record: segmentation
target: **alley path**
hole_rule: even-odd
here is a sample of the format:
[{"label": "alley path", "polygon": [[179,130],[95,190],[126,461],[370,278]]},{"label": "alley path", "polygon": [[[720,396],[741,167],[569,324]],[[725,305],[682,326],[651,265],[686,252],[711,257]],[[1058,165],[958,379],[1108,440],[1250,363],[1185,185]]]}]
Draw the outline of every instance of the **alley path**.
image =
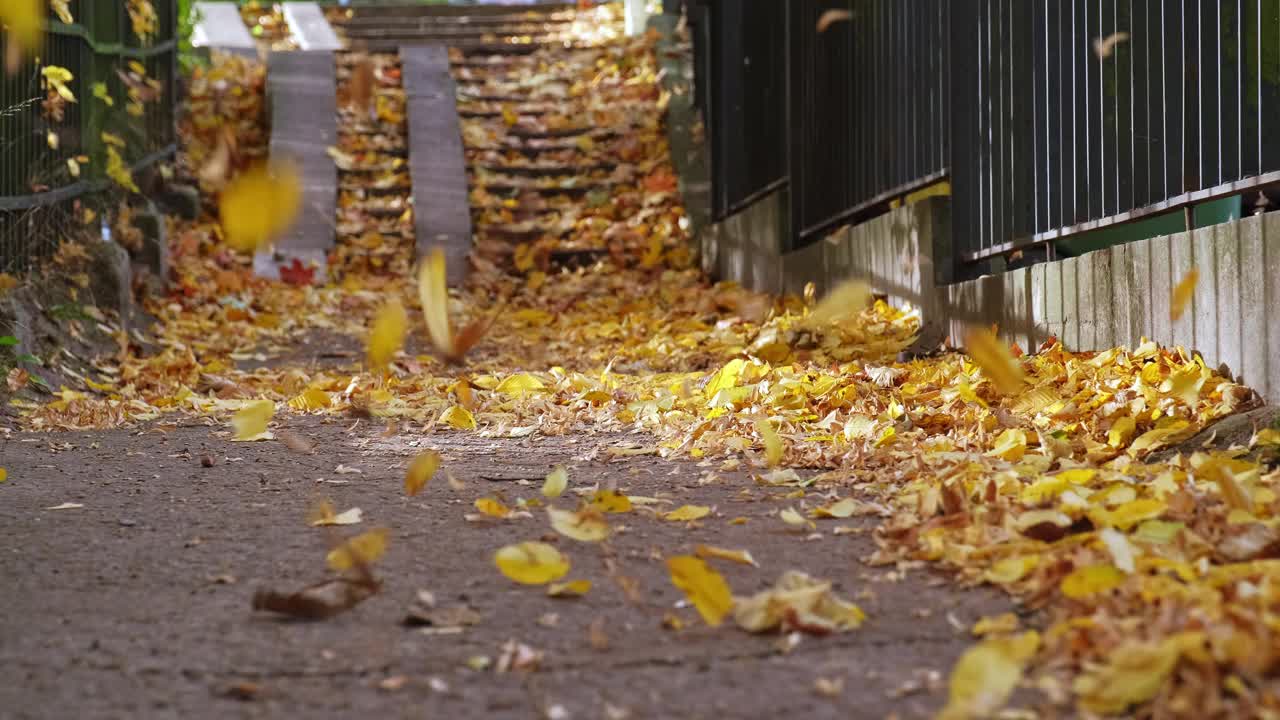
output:
[{"label": "alley path", "polygon": [[[17,717],[348,717],[358,714],[526,718],[915,717],[988,718],[1012,701],[1013,715],[1153,712],[1162,716],[1245,717],[1280,704],[1276,622],[1280,431],[1262,418],[1218,435],[1216,422],[1254,407],[1257,397],[1183,349],[1143,345],[1077,354],[1052,338],[1036,349],[1004,345],[986,328],[964,337],[967,351],[900,361],[920,326],[916,309],[890,306],[857,281],[826,288],[827,297],[771,297],[707,278],[698,268],[663,125],[671,78],[658,71],[655,35],[620,39],[618,7],[558,16],[550,45],[496,43],[482,30],[451,52],[476,239],[467,285],[447,289],[444,253],[416,258],[403,157],[421,150],[406,134],[400,56],[383,50],[338,55],[341,192],[329,274],[294,267],[280,282],[259,279],[226,228],[279,225],[272,202],[172,226],[173,282],[168,295],[147,302],[155,327],[125,336],[50,397],[28,387],[10,402],[22,421],[0,439],[5,614],[0,615],[0,657],[17,680],[0,688],[0,712]],[[271,200],[297,197],[285,174],[258,170],[246,156],[262,145],[261,74],[228,59],[193,80],[201,111],[222,115],[187,137],[189,157],[213,158],[221,122],[238,148],[205,190],[233,196],[247,184]]]}]

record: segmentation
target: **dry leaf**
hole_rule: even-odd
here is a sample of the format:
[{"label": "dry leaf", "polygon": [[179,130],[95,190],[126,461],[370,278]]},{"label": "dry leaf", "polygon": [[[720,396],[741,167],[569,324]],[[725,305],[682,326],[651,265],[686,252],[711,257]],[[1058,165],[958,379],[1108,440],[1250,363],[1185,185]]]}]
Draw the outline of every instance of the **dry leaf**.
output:
[{"label": "dry leaf", "polygon": [[778,630],[785,632],[798,631],[817,634],[849,631],[858,628],[866,618],[865,613],[856,605],[840,598],[833,593],[831,583],[815,579],[804,573],[796,571],[785,571],[773,587],[748,598],[736,598],[734,606],[734,621],[742,628],[750,632],[764,632]]},{"label": "dry leaf", "polygon": [[1093,39],[1093,46],[1095,53],[1099,59],[1105,59],[1111,56],[1114,50],[1117,45],[1130,39],[1130,34],[1126,32],[1116,32],[1108,36]]},{"label": "dry leaf", "polygon": [[732,594],[725,579],[701,559],[693,556],[677,556],[666,559],[673,585],[683,591],[707,624],[717,627],[733,607]]},{"label": "dry leaf", "polygon": [[370,367],[375,370],[382,371],[386,369],[395,355],[403,347],[408,327],[408,315],[398,299],[392,299],[379,310],[374,320],[367,343],[367,356]]},{"label": "dry leaf", "polygon": [[572,539],[584,542],[599,542],[609,537],[611,530],[605,519],[603,512],[588,505],[577,512],[561,510],[552,506],[548,506],[547,510],[552,527],[561,534]]},{"label": "dry leaf", "polygon": [[494,562],[503,575],[516,582],[531,585],[541,585],[561,579],[569,572],[570,562],[554,546],[540,542],[524,542],[506,546],[498,550],[494,557]]},{"label": "dry leaf", "polygon": [[761,437],[765,450],[766,461],[769,467],[777,467],[783,459],[784,450],[782,441],[768,420],[759,420],[756,424],[756,428]]},{"label": "dry leaf", "polygon": [[541,492],[546,498],[559,498],[567,487],[568,479],[567,470],[562,466],[556,468],[546,476]]},{"label": "dry leaf", "polygon": [[547,589],[547,595],[551,597],[579,597],[584,595],[591,589],[592,585],[591,580],[581,579],[559,583],[551,583]]},{"label": "dry leaf", "polygon": [[1021,680],[1025,667],[1040,645],[1039,635],[1033,630],[1018,636],[987,638],[964,653],[953,668],[950,680],[950,697],[947,705],[938,716],[939,720],[962,720],[988,718],[993,716],[1003,707],[1011,693]]},{"label": "dry leaf", "polygon": [[839,22],[847,22],[852,20],[853,15],[850,11],[842,9],[829,9],[822,13],[816,25],[816,32],[823,33],[833,25]]},{"label": "dry leaf", "polygon": [[407,495],[413,496],[422,490],[439,469],[441,462],[441,456],[436,451],[425,451],[418,454],[410,463],[405,475],[404,486]]},{"label": "dry leaf", "polygon": [[232,424],[234,431],[234,440],[247,442],[274,438],[268,430],[268,424],[274,414],[275,406],[271,400],[256,400],[245,405],[232,417]]},{"label": "dry leaf", "polygon": [[731,550],[718,547],[701,544],[695,546],[694,552],[697,557],[705,559],[715,558],[758,567],[758,565],[748,550]]},{"label": "dry leaf", "polygon": [[255,592],[252,602],[252,609],[270,611],[300,619],[319,620],[328,618],[350,609],[380,590],[380,584],[368,577],[355,578],[336,578],[311,585],[289,594],[265,589]]},{"label": "dry leaf", "polygon": [[[84,504],[69,502],[65,502],[58,505],[44,508],[47,510],[55,510],[78,509],[83,508]],[[7,472],[5,476],[7,479]]]},{"label": "dry leaf", "polygon": [[1176,321],[1181,318],[1189,306],[1193,298],[1198,280],[1198,269],[1193,266],[1172,290],[1170,304],[1170,321]]},{"label": "dry leaf", "polygon": [[255,252],[272,242],[291,226],[299,210],[301,202],[301,180],[297,169],[289,163],[275,162],[271,164],[255,165],[239,175],[220,195],[220,218],[224,236],[229,246],[241,252]]},{"label": "dry leaf", "polygon": [[592,497],[589,504],[602,512],[609,513],[625,513],[632,511],[632,503],[628,496],[619,493],[613,490],[599,490]]},{"label": "dry leaf", "polygon": [[351,538],[329,552],[326,558],[326,562],[331,569],[339,572],[362,566],[368,566],[375,562],[385,553],[388,539],[388,530],[384,528],[376,528]]},{"label": "dry leaf", "polygon": [[842,284],[826,295],[822,301],[817,304],[809,314],[808,319],[811,324],[820,325],[835,323],[857,316],[865,309],[871,297],[870,287],[864,281],[852,280]]},{"label": "dry leaf", "polygon": [[663,517],[667,520],[672,521],[691,521],[700,519],[710,514],[713,509],[707,506],[685,505],[666,513]]},{"label": "dry leaf", "polygon": [[362,519],[362,511],[359,507],[352,508],[341,513],[336,513],[333,505],[329,500],[323,499],[312,510],[308,518],[309,524],[314,527],[358,524]]},{"label": "dry leaf", "polygon": [[1007,395],[1014,395],[1022,391],[1025,386],[1024,374],[1021,367],[1013,357],[1007,345],[1000,341],[989,329],[975,328],[967,333],[964,342],[968,354],[1000,393]]}]

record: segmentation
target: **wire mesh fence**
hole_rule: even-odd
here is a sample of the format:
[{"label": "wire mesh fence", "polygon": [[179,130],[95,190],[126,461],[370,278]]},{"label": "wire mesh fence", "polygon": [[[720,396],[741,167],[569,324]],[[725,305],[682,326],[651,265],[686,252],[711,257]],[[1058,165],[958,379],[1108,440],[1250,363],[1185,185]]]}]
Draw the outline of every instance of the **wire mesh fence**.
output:
[{"label": "wire mesh fence", "polygon": [[[50,255],[62,240],[82,234],[92,220],[84,211],[88,205],[105,206],[106,198],[89,196],[140,190],[133,179],[136,171],[172,153],[175,144],[176,0],[69,0],[64,12],[49,10],[41,46],[27,53],[14,71],[0,74],[0,272],[26,272],[37,259]],[[0,56],[5,55],[7,38],[0,32]]]}]

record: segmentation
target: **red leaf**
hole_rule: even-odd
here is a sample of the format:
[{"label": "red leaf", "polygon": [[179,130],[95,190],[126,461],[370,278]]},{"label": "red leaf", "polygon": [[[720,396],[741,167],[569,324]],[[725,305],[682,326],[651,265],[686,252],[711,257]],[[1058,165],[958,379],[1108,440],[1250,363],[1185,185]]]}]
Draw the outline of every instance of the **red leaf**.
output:
[{"label": "red leaf", "polygon": [[314,283],[315,270],[315,266],[304,266],[298,258],[293,258],[291,265],[280,267],[280,276],[282,280],[290,284],[297,285],[309,285]]}]

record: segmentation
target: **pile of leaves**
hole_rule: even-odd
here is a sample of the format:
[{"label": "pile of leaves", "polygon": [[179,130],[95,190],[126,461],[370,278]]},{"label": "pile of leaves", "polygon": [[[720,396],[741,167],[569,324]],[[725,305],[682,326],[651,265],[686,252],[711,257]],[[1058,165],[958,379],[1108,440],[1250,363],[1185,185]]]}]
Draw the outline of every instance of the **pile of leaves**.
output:
[{"label": "pile of leaves", "polygon": [[[883,516],[874,563],[911,565],[923,560],[952,568],[958,581],[994,583],[1043,613],[1041,630],[1021,628],[1018,616],[990,617],[973,630],[983,637],[954,670],[947,717],[987,717],[1022,683],[1033,685],[1049,700],[1095,713],[1235,717],[1274,713],[1280,536],[1275,472],[1241,449],[1192,451],[1154,462],[1153,454],[1256,402],[1252,392],[1213,371],[1197,356],[1151,343],[1101,352],[1071,352],[1052,338],[1028,356],[981,331],[968,338],[969,351],[904,362],[893,359],[915,337],[918,313],[869,299],[865,287],[845,286],[827,299],[761,296],[690,269],[682,211],[670,177],[651,42],[648,38],[497,60],[458,62],[479,240],[475,273],[466,289],[444,290],[442,260],[429,259],[419,274],[339,266],[340,281],[321,286],[259,280],[210,220],[175,232],[173,294],[154,306],[163,352],[144,357],[131,352],[98,362],[99,375],[44,406],[26,406],[28,428],[49,430],[110,427],[179,412],[239,419],[246,438],[269,442],[273,412],[379,416],[417,433],[472,433],[508,437],[641,430],[652,440],[634,452],[754,467],[758,483],[795,489],[779,520],[807,534],[821,517]],[[729,614],[745,629],[850,630],[865,621],[861,611],[830,594],[830,585],[793,572],[760,597],[736,599],[699,557],[668,559],[673,581],[713,625]],[[554,547],[531,541],[499,550],[494,563],[518,583],[557,584],[571,569]],[[625,497],[599,494],[577,509],[550,512],[551,526],[571,537],[598,538]],[[348,359],[318,370],[272,361],[317,332],[349,340]],[[584,194],[510,169],[553,169],[590,186]],[[405,485],[412,494],[436,471],[438,457],[415,460]],[[260,595],[261,607],[311,607],[307,595]],[[364,570],[340,584],[343,598],[377,588]],[[843,488],[852,495],[836,503],[811,501],[810,488]],[[1253,444],[1276,446],[1280,434],[1262,430]],[[677,520],[704,516],[691,506],[674,511]],[[484,514],[513,512],[499,503],[477,508]],[[567,262],[566,253],[591,252],[586,261]],[[550,499],[564,484],[547,478]]]}]

